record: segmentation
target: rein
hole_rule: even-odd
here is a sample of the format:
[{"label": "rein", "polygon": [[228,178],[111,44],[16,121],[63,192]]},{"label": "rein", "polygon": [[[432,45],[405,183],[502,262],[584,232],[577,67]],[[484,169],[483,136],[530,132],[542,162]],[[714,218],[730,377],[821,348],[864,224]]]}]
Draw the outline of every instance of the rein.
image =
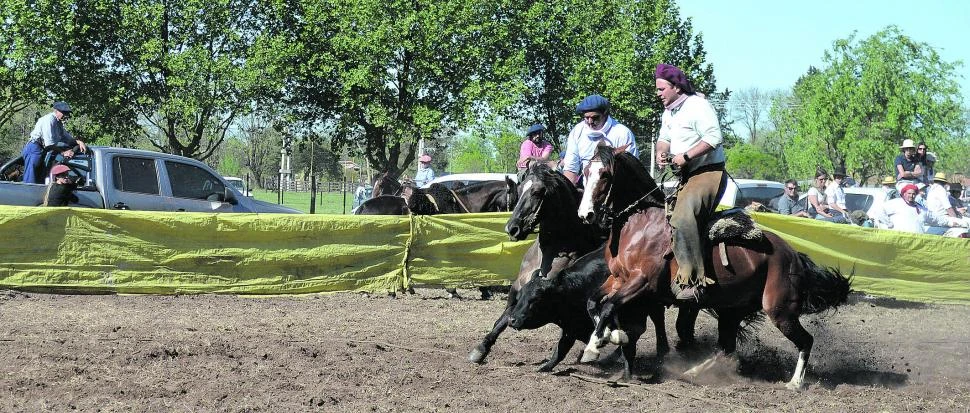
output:
[{"label": "rein", "polygon": [[461,200],[461,199],[453,189],[449,189],[449,190],[456,200],[460,206],[461,206],[465,213],[470,213],[470,211],[467,207]]},{"label": "rein", "polygon": [[435,200],[430,194],[426,193],[424,193],[425,197],[430,201],[435,208],[435,211],[439,213],[441,212],[440,208]]}]

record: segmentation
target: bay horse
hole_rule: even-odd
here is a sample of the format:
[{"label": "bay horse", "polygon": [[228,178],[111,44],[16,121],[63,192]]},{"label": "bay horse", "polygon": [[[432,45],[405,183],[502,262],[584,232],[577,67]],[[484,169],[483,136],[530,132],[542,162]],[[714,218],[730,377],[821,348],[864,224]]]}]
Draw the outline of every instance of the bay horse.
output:
[{"label": "bay horse", "polygon": [[[797,252],[776,234],[764,230],[761,242],[730,242],[722,249],[712,246],[705,258],[706,272],[718,281],[708,288],[707,297],[701,306],[715,311],[718,318],[718,353],[686,373],[695,375],[713,366],[718,358],[735,352],[741,321],[762,310],[780,332],[800,351],[794,373],[786,388],[801,389],[814,339],[799,322],[799,315],[816,313],[845,304],[852,280],[835,269],[818,267],[805,255]],[[598,357],[598,348],[606,344],[606,327],[627,302],[646,296],[658,303],[692,305],[675,301],[671,285],[676,276],[677,264],[671,253],[671,230],[667,222],[664,205],[658,196],[662,192],[637,158],[624,152],[616,153],[609,147],[601,147],[597,152],[603,168],[592,168],[581,210],[595,204],[594,218],[611,220],[611,229],[605,255],[610,275],[600,290],[600,298],[591,304],[591,313],[597,317],[597,325],[584,352],[583,361],[591,361]],[[722,259],[712,259],[717,253]]]},{"label": "bay horse", "polygon": [[[517,302],[520,289],[535,276],[555,280],[558,273],[571,265],[584,255],[603,245],[603,237],[596,227],[582,222],[576,214],[580,199],[579,191],[564,176],[540,162],[531,162],[520,176],[518,187],[518,200],[506,225],[506,230],[511,240],[522,241],[538,227],[537,239],[523,257],[518,276],[512,284],[505,308],[491,330],[469,355],[469,361],[482,363],[499,335],[509,326],[510,315]],[[563,328],[562,335],[556,352],[540,370],[549,371],[562,359],[576,340],[573,336],[574,329]],[[649,313],[655,324],[657,335],[657,352],[664,355],[669,349],[664,327],[663,308],[659,306]],[[587,306],[584,299],[571,304],[583,310]],[[594,327],[591,319],[587,319],[590,328]],[[639,325],[645,325],[645,316]]]},{"label": "bay horse", "polygon": [[398,180],[397,176],[388,171],[381,174],[376,178],[373,184],[373,188],[371,197],[374,198],[384,195],[395,196],[401,195],[403,189],[403,185]]}]

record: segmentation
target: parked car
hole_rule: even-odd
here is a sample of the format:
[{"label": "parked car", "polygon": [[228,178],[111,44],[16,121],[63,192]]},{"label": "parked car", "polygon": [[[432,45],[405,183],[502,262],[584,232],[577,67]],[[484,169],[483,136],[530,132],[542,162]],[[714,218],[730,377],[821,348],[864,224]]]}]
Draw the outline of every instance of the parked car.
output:
[{"label": "parked car", "polygon": [[[298,210],[257,200],[245,196],[213,170],[200,161],[175,155],[149,151],[101,146],[88,146],[88,152],[76,156],[67,162],[70,176],[77,181],[78,187],[74,192],[79,201],[69,206],[108,209],[166,211],[281,213],[302,213]],[[47,185],[19,182],[22,178],[23,158],[19,157],[0,166],[0,205],[38,206],[42,204]]]},{"label": "parked car", "polygon": [[[740,207],[747,207],[753,202],[757,202],[772,209],[777,210],[777,199],[784,194],[784,184],[780,182],[763,180],[745,179],[732,179],[729,178],[723,195],[718,204],[729,208]],[[678,181],[668,181],[664,183],[664,192],[668,195],[672,194],[676,189]]]},{"label": "parked car", "polygon": [[224,178],[228,183],[239,191],[243,195],[249,197],[253,196],[251,191],[246,188],[246,182],[242,178],[234,177],[224,177]]},{"label": "parked car", "polygon": [[497,181],[504,181],[506,177],[510,178],[513,182],[517,182],[517,174],[490,173],[458,173],[454,174],[450,174],[437,177],[421,187],[426,188],[435,183],[439,183],[444,185],[450,189],[454,189],[458,187],[480,182]]}]

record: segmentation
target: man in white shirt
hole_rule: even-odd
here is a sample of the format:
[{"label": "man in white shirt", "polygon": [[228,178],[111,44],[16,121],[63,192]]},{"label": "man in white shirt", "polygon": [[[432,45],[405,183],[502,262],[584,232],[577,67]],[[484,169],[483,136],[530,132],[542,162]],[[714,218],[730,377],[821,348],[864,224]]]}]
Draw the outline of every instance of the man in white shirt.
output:
[{"label": "man in white shirt", "polygon": [[886,202],[876,218],[884,227],[898,231],[917,233],[925,233],[923,225],[941,226],[945,227],[960,226],[956,219],[951,219],[945,215],[935,213],[918,204],[915,199],[918,191],[917,185],[908,184],[902,188],[900,197]]},{"label": "man in white shirt", "polygon": [[75,139],[64,127],[64,122],[70,118],[72,110],[66,102],[54,102],[52,112],[38,119],[22,152],[24,160],[24,173],[23,182],[28,183],[43,184],[45,179],[45,155],[51,152],[56,152],[68,160],[75,155],[73,148],[77,147],[80,152],[86,152],[86,146],[83,141]]},{"label": "man in white shirt", "polygon": [[599,95],[590,95],[581,101],[576,108],[576,113],[582,116],[583,120],[574,126],[567,138],[566,149],[563,160],[563,175],[576,185],[582,172],[589,164],[596,152],[596,147],[602,144],[617,148],[628,144],[626,151],[638,157],[638,151],[634,136],[631,130],[610,116],[610,104],[607,99]]}]

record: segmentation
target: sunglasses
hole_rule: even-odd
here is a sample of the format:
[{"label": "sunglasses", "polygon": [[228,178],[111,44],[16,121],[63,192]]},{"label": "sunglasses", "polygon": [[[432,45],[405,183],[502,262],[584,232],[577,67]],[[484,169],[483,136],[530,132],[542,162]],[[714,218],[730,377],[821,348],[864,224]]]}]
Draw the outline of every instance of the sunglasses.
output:
[{"label": "sunglasses", "polygon": [[797,190],[797,188],[795,187],[787,187],[788,190]]}]

